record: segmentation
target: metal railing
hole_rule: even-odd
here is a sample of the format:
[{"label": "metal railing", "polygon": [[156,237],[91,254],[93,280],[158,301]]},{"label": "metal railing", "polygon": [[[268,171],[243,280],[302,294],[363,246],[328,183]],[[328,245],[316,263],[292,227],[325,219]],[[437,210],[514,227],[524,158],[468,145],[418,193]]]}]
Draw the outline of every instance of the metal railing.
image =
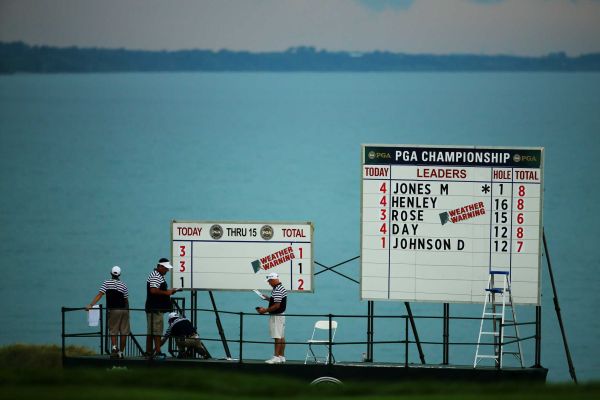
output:
[{"label": "metal railing", "polygon": [[[339,314],[285,314],[289,318],[312,318],[327,319],[330,327],[333,320],[348,319],[389,319],[401,321],[394,326],[401,327],[398,340],[374,340],[373,323],[368,324],[367,341],[339,341],[339,334],[334,342],[329,331],[329,339],[326,344],[328,356],[327,363],[332,364],[335,359],[333,355],[334,347],[354,345],[363,345],[372,349],[374,345],[385,345],[396,344],[404,348],[404,359],[396,364],[408,367],[411,353],[411,345],[416,346],[420,354],[421,349],[417,345],[430,345],[442,347],[443,365],[449,364],[449,347],[454,346],[477,346],[477,342],[462,341],[450,342],[449,327],[450,321],[481,321],[481,317],[451,316],[445,306],[443,316],[395,315],[361,315]],[[245,337],[245,328],[248,318],[262,318],[266,316],[254,313],[237,312],[219,310],[218,313],[235,317],[237,315],[239,338],[227,338],[220,326],[219,337],[200,337],[203,342],[221,342],[228,357],[230,359],[229,344],[237,345],[238,349],[237,363],[243,363],[245,346],[273,344],[273,341],[257,340]],[[101,307],[98,330],[90,332],[71,332],[67,330],[66,321],[66,313],[85,311],[85,308],[72,308],[62,307],[62,345],[63,357],[68,357],[65,353],[67,339],[84,338],[97,338],[99,342],[100,354],[108,354],[110,349],[106,309]],[[411,339],[411,319],[418,321],[433,320],[443,320],[442,341],[427,341]],[[535,367],[539,367],[539,352],[541,339],[540,316],[536,312],[536,320],[527,322],[502,324],[500,329],[510,326],[535,326],[535,334],[501,343],[480,343],[480,346],[495,346],[495,351],[500,353],[503,346],[531,340],[535,341]],[[131,333],[126,348],[126,357],[132,357],[141,356],[145,353],[137,338],[146,338],[148,334],[137,334]],[[205,313],[216,313],[215,309],[186,309],[178,304],[174,307],[184,315],[186,311],[195,316],[198,312]],[[286,345],[299,346],[307,346],[307,340],[303,341],[286,341]],[[168,351],[174,357],[178,352],[170,339]],[[145,309],[132,309],[131,312],[145,312]],[[362,361],[371,362],[375,360],[368,359]],[[420,361],[425,364],[423,356]],[[484,318],[489,321],[494,318]]]}]

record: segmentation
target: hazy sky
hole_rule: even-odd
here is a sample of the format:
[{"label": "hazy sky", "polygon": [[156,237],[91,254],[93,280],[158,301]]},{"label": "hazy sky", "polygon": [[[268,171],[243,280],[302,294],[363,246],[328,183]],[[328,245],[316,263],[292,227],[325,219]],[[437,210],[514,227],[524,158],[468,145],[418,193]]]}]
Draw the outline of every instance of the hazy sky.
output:
[{"label": "hazy sky", "polygon": [[284,50],[292,46],[307,45],[321,49],[362,51],[381,50],[414,53],[469,53],[535,55],[564,51],[571,55],[600,51],[600,0],[196,0],[0,0],[0,41],[24,41],[31,44],[68,46],[174,50],[195,48],[263,51]]}]

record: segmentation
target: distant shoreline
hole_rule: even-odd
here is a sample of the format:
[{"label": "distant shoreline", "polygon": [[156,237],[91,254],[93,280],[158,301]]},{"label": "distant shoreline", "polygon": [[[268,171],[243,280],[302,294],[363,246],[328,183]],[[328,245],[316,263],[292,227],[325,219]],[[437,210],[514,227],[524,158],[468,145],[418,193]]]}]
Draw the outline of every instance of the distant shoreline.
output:
[{"label": "distant shoreline", "polygon": [[213,50],[146,51],[139,50],[36,46],[32,46],[22,42],[0,42],[0,74],[31,73],[109,73],[132,72],[595,72],[600,71],[600,52],[571,57],[562,52],[535,57],[503,55],[453,54],[444,55],[396,53],[376,51],[372,52],[332,52],[311,47],[294,47],[282,52],[268,52],[254,53],[245,51]]}]

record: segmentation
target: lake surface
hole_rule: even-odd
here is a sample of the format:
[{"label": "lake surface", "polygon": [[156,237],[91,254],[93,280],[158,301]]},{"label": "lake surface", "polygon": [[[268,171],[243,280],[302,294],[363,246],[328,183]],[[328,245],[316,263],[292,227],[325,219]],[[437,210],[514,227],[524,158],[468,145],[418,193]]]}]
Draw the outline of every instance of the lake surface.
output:
[{"label": "lake surface", "polygon": [[[132,307],[143,308],[146,279],[160,257],[170,257],[170,224],[171,220],[278,221],[312,221],[315,226],[314,259],[329,266],[359,255],[360,227],[360,144],[365,143],[503,146],[545,146],[544,222],[567,334],[579,380],[600,379],[600,324],[595,312],[599,300],[598,247],[600,219],[597,203],[600,192],[600,74],[522,73],[143,73],[138,74],[26,75],[0,76],[0,264],[8,277],[0,294],[4,308],[0,318],[0,342],[60,343],[61,306],[82,307],[89,303],[114,264],[123,267],[123,279],[129,286]],[[287,312],[319,314],[367,314],[367,304],[359,299],[359,286],[329,271],[315,277],[315,294],[291,294]],[[543,268],[542,364],[550,369],[549,380],[570,380],[552,300],[553,296],[545,264]],[[220,310],[252,312],[258,300],[252,292],[217,292],[215,298]],[[366,340],[366,321],[342,318],[338,332],[339,341]],[[377,319],[375,340],[402,340],[405,334],[400,320]],[[287,341],[306,341],[315,319],[288,318]],[[451,323],[451,341],[477,341],[478,324]],[[248,316],[245,326],[245,339],[268,340],[266,320]],[[417,320],[421,340],[441,341],[441,321]],[[403,361],[404,346],[388,344],[375,346],[375,359]],[[352,345],[336,347],[337,360],[360,360],[365,347]],[[461,346],[451,349],[451,363],[471,364],[475,349]],[[404,314],[404,303],[377,302],[375,308],[377,315]],[[255,345],[244,349],[244,357],[270,358],[272,345]],[[203,336],[217,337],[212,314],[202,313],[199,327]],[[413,303],[414,313],[442,316],[442,304]],[[451,314],[480,317],[481,305],[451,305]],[[441,363],[440,346],[428,345],[423,349],[429,363]],[[223,316],[226,334],[236,339],[238,316]],[[69,327],[85,331],[85,313],[69,314]],[[338,269],[357,280],[359,264],[356,260]],[[134,332],[145,333],[145,321],[142,312],[132,318]],[[304,358],[305,346],[287,346],[288,358]],[[533,307],[517,308],[519,320],[533,320]],[[526,366],[534,364],[532,344],[525,347]],[[199,293],[199,307],[211,308],[207,293]],[[209,348],[219,357],[223,352],[218,342],[209,342]],[[410,361],[418,362],[415,348],[411,348]]]}]

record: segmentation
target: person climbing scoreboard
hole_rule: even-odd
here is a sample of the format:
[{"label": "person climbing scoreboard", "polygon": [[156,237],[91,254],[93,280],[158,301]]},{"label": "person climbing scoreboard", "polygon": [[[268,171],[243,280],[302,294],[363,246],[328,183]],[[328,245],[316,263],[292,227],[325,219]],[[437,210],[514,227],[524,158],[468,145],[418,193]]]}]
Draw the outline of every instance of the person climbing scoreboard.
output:
[{"label": "person climbing scoreboard", "polygon": [[442,146],[362,145],[361,281],[361,298],[367,300],[390,300],[479,303],[483,300],[490,270],[509,272],[514,304],[540,304],[540,278],[543,184],[543,148],[452,147]]},{"label": "person climbing scoreboard", "polygon": [[313,225],[309,222],[290,223],[274,222],[199,222],[173,221],[171,225],[173,270],[172,277],[172,287],[196,290],[237,290],[270,289],[265,278],[270,272],[278,272],[281,281],[288,290],[299,292],[313,292],[313,253],[312,249]]}]

